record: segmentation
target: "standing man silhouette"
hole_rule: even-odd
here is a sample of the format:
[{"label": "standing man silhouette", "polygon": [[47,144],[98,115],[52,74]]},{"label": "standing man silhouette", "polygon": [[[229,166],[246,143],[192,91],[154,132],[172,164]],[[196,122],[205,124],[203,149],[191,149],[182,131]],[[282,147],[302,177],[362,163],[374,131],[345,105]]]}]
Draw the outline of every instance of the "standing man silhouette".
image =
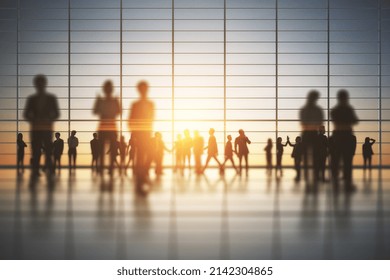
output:
[{"label": "standing man silhouette", "polygon": [[307,97],[307,101],[304,107],[301,108],[299,115],[300,120],[302,129],[302,151],[304,171],[304,177],[306,181],[308,178],[308,169],[310,164],[313,168],[314,180],[317,180],[318,172],[318,167],[317,165],[318,161],[316,155],[314,151],[317,144],[318,136],[318,129],[323,123],[324,118],[323,111],[321,107],[316,104],[320,96],[318,91],[313,90],[308,93]]},{"label": "standing man silhouette", "polygon": [[349,103],[349,94],[347,90],[343,89],[338,91],[337,98],[338,103],[332,108],[330,116],[334,126],[334,128],[331,139],[331,165],[333,181],[337,184],[339,171],[340,161],[343,161],[343,177],[346,191],[350,191],[353,190],[352,179],[352,163],[356,148],[356,138],[353,133],[353,126],[357,124],[359,121],[354,109]]},{"label": "standing man silhouette", "polygon": [[234,149],[239,158],[239,173],[241,176],[242,170],[242,158],[244,158],[245,162],[246,176],[248,176],[248,158],[249,150],[247,144],[251,144],[251,142],[242,129],[239,129],[239,135],[235,140]]},{"label": "standing man silhouette", "polygon": [[69,167],[69,171],[70,173],[73,168],[75,171],[76,167],[77,149],[77,148],[79,144],[78,138],[74,135],[76,135],[76,131],[72,129],[70,137],[68,139],[68,149]]},{"label": "standing man silhouette", "polygon": [[23,135],[22,133],[18,133],[17,138],[17,166],[18,174],[20,171],[24,172],[24,161],[25,149],[27,146],[23,139]]},{"label": "standing man silhouette", "polygon": [[55,169],[58,168],[58,172],[61,173],[61,157],[63,153],[64,147],[64,143],[63,139],[60,138],[60,133],[56,131],[55,136],[56,140],[53,143],[53,149],[54,167]]},{"label": "standing man silhouette", "polygon": [[271,174],[272,172],[272,153],[273,143],[271,138],[270,137],[267,141],[267,145],[265,146],[264,150],[266,153],[266,166],[267,174]]},{"label": "standing man silhouette", "polygon": [[136,191],[141,194],[144,194],[143,185],[148,176],[149,168],[153,155],[151,155],[151,134],[153,129],[154,113],[154,103],[147,98],[149,86],[146,81],[142,81],[137,84],[137,88],[140,96],[140,99],[132,104],[130,110],[130,114],[128,122],[129,128],[135,140],[136,145],[135,166],[135,173],[137,178]]},{"label": "standing man silhouette", "polygon": [[45,152],[45,156],[46,170],[52,175],[54,171],[52,161],[52,138],[53,124],[59,117],[59,111],[57,99],[53,94],[47,93],[46,89],[47,85],[47,78],[43,75],[36,75],[33,81],[36,93],[28,97],[24,111],[24,117],[30,124],[30,135],[32,151],[32,177],[39,176],[39,168],[41,153],[43,148]]},{"label": "standing man silhouette", "polygon": [[372,156],[374,153],[372,147],[376,140],[366,136],[364,144],[362,146],[362,150],[364,167],[363,167],[365,172],[367,168],[367,162],[370,173],[372,169]]},{"label": "standing man silhouette", "polygon": [[[107,146],[111,147],[113,142],[116,142],[117,137],[116,118],[120,115],[122,108],[121,110],[120,104],[118,98],[112,96],[114,88],[112,81],[108,80],[103,85],[103,89],[104,97],[98,96],[95,102],[93,110],[94,114],[99,116],[100,120],[98,128],[98,132],[100,145],[100,153],[99,151],[100,158],[99,171],[102,175],[104,167],[106,145]],[[109,170],[111,174],[113,170]]]},{"label": "standing man silhouette", "polygon": [[91,168],[93,172],[95,170],[98,171],[98,161],[100,154],[100,143],[98,138],[98,134],[96,133],[97,132],[93,133],[93,138],[90,142],[90,146],[92,157]]}]

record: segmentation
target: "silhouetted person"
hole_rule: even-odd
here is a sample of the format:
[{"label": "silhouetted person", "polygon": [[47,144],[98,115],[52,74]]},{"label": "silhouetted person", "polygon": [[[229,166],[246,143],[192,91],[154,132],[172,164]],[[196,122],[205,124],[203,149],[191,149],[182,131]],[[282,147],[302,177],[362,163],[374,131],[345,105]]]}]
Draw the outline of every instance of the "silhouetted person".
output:
[{"label": "silhouetted person", "polygon": [[239,173],[241,176],[242,170],[242,160],[244,157],[245,163],[246,175],[248,175],[248,158],[249,150],[247,144],[251,144],[251,142],[242,129],[241,129],[237,132],[239,132],[239,136],[235,139],[234,149],[239,159]]},{"label": "silhouetted person", "polygon": [[268,173],[271,173],[272,169],[272,153],[273,143],[271,138],[269,138],[267,142],[267,144],[264,150],[266,153],[266,168]]},{"label": "silhouetted person", "polygon": [[[102,90],[103,88],[104,97],[98,96],[95,102],[93,110],[94,114],[99,116],[100,122],[99,121],[98,131],[100,147],[100,151],[99,153],[100,157],[99,172],[103,173],[106,145],[111,146],[111,142],[112,143],[117,141],[117,135],[116,118],[120,115],[122,108],[121,110],[120,104],[118,98],[112,96],[114,88],[112,81],[107,80],[103,85]],[[113,170],[109,170],[111,174]]]},{"label": "silhouetted person", "polygon": [[184,130],[183,149],[183,166],[185,169],[186,162],[187,160],[189,171],[191,168],[191,163],[190,165],[191,157],[191,151],[193,144],[193,140],[190,135],[190,133],[188,129]]},{"label": "silhouetted person", "polygon": [[328,139],[326,135],[325,134],[325,127],[320,125],[318,133],[318,138],[315,153],[316,151],[317,157],[317,161],[318,171],[317,169],[318,174],[317,177],[324,182],[325,180],[326,160],[329,152],[328,151]]},{"label": "silhouetted person", "polygon": [[93,138],[90,142],[90,147],[92,156],[92,160],[91,165],[92,171],[96,170],[96,171],[100,170],[98,168],[98,162],[100,155],[100,142],[98,138],[98,134],[97,133],[93,133]]},{"label": "silhouetted person", "polygon": [[204,141],[203,137],[200,136],[198,130],[194,131],[193,145],[193,149],[195,165],[195,170],[196,174],[201,174],[202,172],[202,166],[201,159],[204,149]]},{"label": "silhouetted person", "polygon": [[115,164],[120,170],[120,166],[117,160],[117,157],[120,153],[120,142],[116,140],[111,142],[110,141],[110,146],[108,151],[107,152],[108,156],[109,154],[109,175],[112,176],[113,176],[114,168]]},{"label": "silhouetted person", "polygon": [[228,141],[226,142],[224,152],[225,159],[222,165],[224,167],[226,163],[226,162],[230,160],[234,169],[238,174],[239,172],[240,171],[236,168],[233,157],[235,151],[233,151],[232,138],[232,136],[230,135],[228,135],[227,138]]},{"label": "silhouetted person", "polygon": [[295,144],[293,144],[289,141],[289,137],[287,142],[293,149],[291,156],[294,160],[294,167],[296,171],[296,174],[295,181],[300,181],[301,177],[301,165],[303,150],[302,144],[302,140],[300,136],[297,136],[295,140]]},{"label": "silhouetted person", "polygon": [[36,91],[36,93],[28,97],[24,111],[24,117],[30,124],[31,135],[30,135],[32,151],[32,176],[39,176],[39,167],[42,148],[44,148],[45,154],[45,158],[46,170],[51,174],[54,172],[52,162],[52,139],[53,123],[59,116],[59,112],[57,98],[52,94],[46,92],[47,80],[44,75],[37,75],[34,79],[34,84]]},{"label": "silhouetted person", "polygon": [[372,147],[376,140],[368,137],[366,137],[365,140],[364,144],[362,146],[362,151],[364,163],[364,172],[367,168],[367,164],[368,164],[368,168],[371,173],[372,167],[372,156],[374,153]]},{"label": "silhouetted person", "polygon": [[140,99],[132,104],[130,111],[129,123],[129,127],[133,137],[135,137],[137,148],[136,146],[135,164],[136,174],[138,177],[136,191],[141,194],[145,194],[142,188],[143,184],[148,177],[149,168],[152,159],[151,150],[151,136],[154,118],[154,103],[147,98],[148,89],[149,87],[147,82],[141,80],[137,86],[140,95]]},{"label": "silhouetted person", "polygon": [[343,89],[338,91],[337,96],[338,104],[332,108],[330,116],[334,126],[334,128],[331,139],[331,166],[333,179],[337,186],[340,162],[343,161],[343,176],[346,190],[353,190],[352,181],[352,163],[356,148],[356,138],[353,133],[353,126],[357,124],[359,120],[353,108],[349,103],[349,93]]},{"label": "silhouetted person", "polygon": [[301,108],[299,115],[302,129],[302,142],[303,152],[304,174],[306,181],[308,178],[308,169],[311,164],[313,169],[314,179],[317,180],[318,171],[316,153],[314,152],[318,138],[318,127],[322,125],[324,118],[323,111],[321,107],[316,104],[319,98],[319,91],[313,90],[308,93],[307,100],[305,106]]},{"label": "silhouetted person", "polygon": [[126,172],[130,164],[132,164],[132,169],[134,172],[134,162],[136,150],[136,146],[135,139],[132,134],[131,134],[127,147],[127,153],[129,157],[128,161],[126,165],[126,170],[125,170]]},{"label": "silhouetted person", "polygon": [[183,173],[184,165],[183,160],[184,162],[184,148],[182,136],[183,135],[179,134],[178,133],[177,138],[174,144],[175,158],[175,166],[173,172],[177,172],[178,170],[182,175]]},{"label": "silhouetted person", "polygon": [[69,172],[71,172],[71,169],[76,169],[76,168],[77,148],[79,144],[78,138],[75,136],[77,132],[74,130],[72,130],[71,133],[70,137],[68,139],[68,149],[69,167]]},{"label": "silhouetted person", "polygon": [[165,144],[162,138],[162,134],[160,132],[156,132],[154,137],[153,140],[153,148],[155,164],[156,164],[155,168],[155,172],[157,176],[159,176],[163,175],[163,167],[164,151],[170,151],[165,145]]},{"label": "silhouetted person", "polygon": [[280,173],[280,175],[283,175],[282,166],[282,159],[284,151],[284,147],[287,146],[288,142],[289,142],[289,138],[287,136],[287,141],[284,145],[282,142],[282,138],[280,137],[277,138],[276,147],[276,176],[279,169]]},{"label": "silhouetted person", "polygon": [[120,138],[119,147],[119,151],[120,161],[119,165],[120,173],[122,174],[126,167],[126,159],[127,149],[127,145],[125,141],[125,137],[122,135]]},{"label": "silhouetted person", "polygon": [[22,133],[18,133],[17,138],[17,166],[18,172],[20,171],[24,172],[24,161],[25,149],[27,146],[23,139],[23,135]]},{"label": "silhouetted person", "polygon": [[61,158],[63,153],[64,147],[64,143],[63,139],[60,138],[60,134],[61,133],[57,132],[55,134],[55,139],[53,143],[53,152],[54,164],[54,168],[59,170],[57,171],[60,173],[61,171]]},{"label": "silhouetted person", "polygon": [[205,148],[203,149],[207,149],[207,157],[205,165],[202,171],[202,173],[204,172],[207,167],[209,162],[212,158],[217,162],[220,169],[221,171],[222,169],[221,168],[222,166],[217,157],[218,153],[218,148],[216,139],[214,135],[215,131],[212,127],[209,131],[209,135],[208,146]]}]

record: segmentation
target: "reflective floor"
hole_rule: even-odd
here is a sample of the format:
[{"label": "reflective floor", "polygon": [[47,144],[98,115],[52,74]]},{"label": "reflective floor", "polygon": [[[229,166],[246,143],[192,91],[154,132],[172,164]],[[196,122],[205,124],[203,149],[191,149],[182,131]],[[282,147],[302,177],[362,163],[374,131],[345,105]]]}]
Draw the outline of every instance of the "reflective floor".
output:
[{"label": "reflective floor", "polygon": [[232,170],[227,170],[225,176],[221,178],[216,169],[207,170],[205,176],[197,177],[186,172],[183,177],[166,170],[161,180],[153,180],[152,190],[147,197],[138,197],[134,195],[132,176],[96,177],[88,169],[80,169],[71,177],[66,170],[52,182],[48,183],[45,177],[40,177],[36,184],[29,180],[29,171],[18,178],[15,170],[0,170],[0,259],[390,259],[390,170],[383,170],[380,174],[377,169],[366,179],[360,169],[354,172],[356,189],[354,193],[335,192],[328,183],[320,183],[317,188],[294,183],[294,170],[287,169],[281,179],[267,176],[264,169],[251,169],[248,178],[235,176]]}]

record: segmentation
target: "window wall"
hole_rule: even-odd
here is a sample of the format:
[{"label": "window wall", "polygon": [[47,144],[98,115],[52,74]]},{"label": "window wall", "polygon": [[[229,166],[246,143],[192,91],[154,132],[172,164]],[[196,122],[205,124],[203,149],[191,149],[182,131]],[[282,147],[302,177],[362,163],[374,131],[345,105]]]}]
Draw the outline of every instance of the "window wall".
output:
[{"label": "window wall", "polygon": [[[136,83],[143,79],[150,83],[150,97],[156,105],[155,131],[161,131],[167,146],[172,148],[174,139],[186,129],[199,131],[207,142],[209,128],[215,128],[221,159],[226,136],[231,134],[235,139],[238,129],[243,128],[252,142],[250,146],[250,163],[257,166],[265,163],[264,147],[268,138],[275,140],[277,136],[295,138],[300,132],[298,112],[304,104],[309,90],[316,89],[321,93],[320,103],[326,117],[327,132],[331,135],[332,125],[328,118],[329,109],[335,106],[337,89],[348,88],[354,106],[361,121],[355,130],[359,142],[355,164],[362,164],[361,145],[366,136],[376,139],[374,164],[390,165],[390,34],[386,27],[390,22],[390,6],[388,1],[356,0],[291,1],[287,0],[157,0],[35,0],[5,0],[0,2],[0,30],[2,38],[0,42],[0,149],[1,165],[14,165],[16,161],[16,133],[22,132],[29,147],[29,127],[22,115],[27,96],[33,93],[32,80],[36,74],[44,73],[49,79],[49,91],[57,95],[62,114],[55,127],[66,141],[70,130],[77,130],[80,143],[78,164],[88,165],[90,161],[89,141],[97,128],[98,118],[91,113],[96,96],[102,95],[101,86],[107,78],[114,82],[116,96],[120,99],[123,110],[117,121],[119,130],[128,141],[129,136],[127,122],[130,104],[137,98]],[[285,150],[284,164],[292,164],[289,147]],[[172,156],[166,155],[166,164],[170,165]],[[28,147],[26,158],[26,164],[30,157]]]}]

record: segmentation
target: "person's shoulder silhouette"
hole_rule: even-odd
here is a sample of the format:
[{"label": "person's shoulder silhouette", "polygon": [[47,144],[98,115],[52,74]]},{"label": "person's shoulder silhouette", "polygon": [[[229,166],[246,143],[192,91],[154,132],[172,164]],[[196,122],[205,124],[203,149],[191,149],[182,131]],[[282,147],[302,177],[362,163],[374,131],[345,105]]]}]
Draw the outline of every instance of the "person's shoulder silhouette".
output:
[{"label": "person's shoulder silhouette", "polygon": [[331,119],[334,124],[335,131],[348,131],[353,129],[351,128],[359,122],[359,120],[354,109],[349,103],[349,94],[347,90],[343,89],[338,91],[337,96],[337,100],[338,102],[336,106],[332,108],[331,113]]},{"label": "person's shoulder silhouette", "polygon": [[324,117],[322,108],[318,105],[317,104],[320,95],[318,91],[314,90],[313,90],[308,93],[307,97],[307,101],[306,103],[300,110],[299,116],[303,130],[311,130],[316,131],[318,127],[322,124]]},{"label": "person's shoulder silhouette", "polygon": [[146,81],[142,81],[138,83],[137,88],[140,95],[140,99],[133,103],[131,107],[130,117],[129,120],[129,124],[131,131],[152,131],[152,126],[154,119],[154,103],[150,100],[147,97],[148,90],[149,86]]},{"label": "person's shoulder silhouette", "polygon": [[32,124],[32,130],[52,130],[53,122],[60,117],[59,108],[57,99],[55,95],[47,92],[46,89],[48,82],[46,76],[41,74],[34,77],[34,86],[36,90],[36,93],[28,97],[24,111],[24,118]]},{"label": "person's shoulder silhouette", "polygon": [[109,81],[105,81],[103,85],[103,89],[104,97],[98,96],[95,102],[95,104],[93,110],[94,114],[98,115],[99,116],[101,120],[115,120],[115,118],[119,115],[121,110],[120,105],[118,98],[113,96],[114,87],[112,81],[108,80]]}]

